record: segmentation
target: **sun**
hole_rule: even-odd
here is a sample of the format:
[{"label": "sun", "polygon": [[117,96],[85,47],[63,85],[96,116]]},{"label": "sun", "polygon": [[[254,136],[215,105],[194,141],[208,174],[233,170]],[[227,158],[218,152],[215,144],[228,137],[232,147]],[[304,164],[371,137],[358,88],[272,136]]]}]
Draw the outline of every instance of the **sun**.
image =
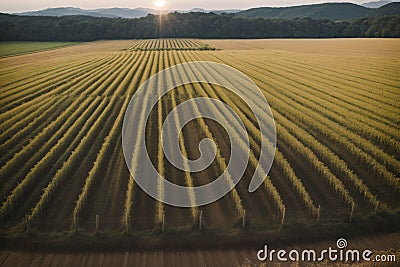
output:
[{"label": "sun", "polygon": [[154,5],[159,8],[161,8],[167,3],[164,1],[154,1]]}]

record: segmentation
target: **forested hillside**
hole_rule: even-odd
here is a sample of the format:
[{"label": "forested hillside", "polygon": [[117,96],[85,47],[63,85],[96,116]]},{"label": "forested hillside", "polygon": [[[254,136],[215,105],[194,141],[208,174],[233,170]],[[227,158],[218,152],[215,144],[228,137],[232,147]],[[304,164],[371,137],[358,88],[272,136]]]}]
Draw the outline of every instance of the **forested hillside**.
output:
[{"label": "forested hillside", "polygon": [[134,39],[167,37],[172,38],[216,38],[220,39],[229,38],[328,38],[351,37],[400,37],[400,16],[365,17],[360,19],[344,21],[334,21],[323,19],[301,18],[287,20],[281,19],[249,18],[236,17],[235,14],[191,13],[183,14],[177,12],[161,16],[149,15],[143,18],[132,19],[112,18],[99,18],[87,16],[70,16],[56,17],[20,16],[0,14],[0,40],[5,41],[89,41],[103,39]]}]

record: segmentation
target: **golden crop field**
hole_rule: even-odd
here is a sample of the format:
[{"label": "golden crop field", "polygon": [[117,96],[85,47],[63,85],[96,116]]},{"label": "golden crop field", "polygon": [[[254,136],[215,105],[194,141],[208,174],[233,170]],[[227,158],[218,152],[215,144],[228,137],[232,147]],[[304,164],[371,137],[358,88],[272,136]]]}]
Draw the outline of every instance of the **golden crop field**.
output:
[{"label": "golden crop field", "polygon": [[[2,200],[0,211],[1,228],[3,232],[24,232],[28,223],[30,231],[38,234],[72,232],[93,233],[97,230],[110,234],[127,232],[137,237],[157,235],[163,229],[167,233],[196,231],[201,210],[203,232],[219,231],[232,234],[233,229],[240,229],[245,215],[248,232],[280,229],[281,225],[347,224],[353,219],[366,218],[382,213],[396,214],[400,207],[400,40],[354,39],[322,40],[213,40],[157,39],[150,40],[100,41],[36,53],[0,59],[0,196]],[[260,150],[260,131],[249,108],[237,96],[221,87],[203,83],[182,85],[164,97],[151,114],[146,132],[147,148],[156,169],[169,180],[179,185],[196,186],[206,184],[225,170],[230,153],[230,143],[223,128],[210,119],[197,119],[186,125],[178,139],[182,153],[192,160],[199,157],[198,145],[203,138],[211,138],[217,145],[216,159],[206,170],[196,173],[186,173],[172,166],[164,156],[160,140],[162,123],[171,110],[184,101],[196,97],[208,97],[220,100],[228,105],[238,114],[248,132],[251,151],[244,177],[232,191],[220,200],[199,208],[192,195],[193,208],[176,208],[154,200],[137,186],[125,163],[121,141],[122,124],[125,110],[136,89],[152,75],[170,66],[190,61],[211,61],[229,65],[248,75],[259,87],[271,106],[277,129],[277,148],[273,165],[262,187],[253,193],[248,193],[247,188],[258,161]],[[132,169],[140,169],[140,156],[146,151],[135,151],[137,156]],[[141,107],[137,107],[137,116],[141,116]],[[158,193],[164,194],[161,185]]]}]

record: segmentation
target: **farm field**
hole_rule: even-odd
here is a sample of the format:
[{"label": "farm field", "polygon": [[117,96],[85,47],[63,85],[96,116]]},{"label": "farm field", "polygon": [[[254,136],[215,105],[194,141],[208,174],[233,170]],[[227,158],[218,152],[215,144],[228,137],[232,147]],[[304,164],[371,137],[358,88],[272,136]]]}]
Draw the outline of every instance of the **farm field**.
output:
[{"label": "farm field", "polygon": [[20,54],[36,52],[46,50],[52,49],[59,48],[76,44],[78,43],[70,42],[0,42],[0,56],[7,56]]},{"label": "farm field", "polygon": [[[350,219],[374,221],[375,214],[398,214],[400,204],[400,40],[389,39],[285,40],[214,40],[156,39],[149,40],[98,41],[52,50],[0,59],[0,197],[2,201],[0,209],[1,233],[9,239],[24,233],[28,222],[30,231],[42,238],[68,235],[74,231],[92,235],[96,230],[96,215],[99,219],[99,231],[110,237],[126,232],[138,239],[160,235],[162,224],[168,235],[196,232],[201,209],[204,232],[239,233],[242,219],[246,213],[246,232],[279,231],[283,220],[285,225],[349,225]],[[227,103],[239,116],[248,131],[251,150],[249,162],[244,177],[230,193],[218,201],[203,207],[178,208],[163,204],[153,199],[137,186],[126,165],[122,151],[121,132],[124,113],[136,89],[153,74],[170,66],[190,61],[211,61],[229,65],[248,75],[260,88],[271,106],[277,128],[277,148],[272,168],[262,187],[252,194],[247,191],[260,151],[260,132],[248,107],[235,95],[220,87],[207,84],[182,85],[163,98],[151,114],[146,133],[147,148],[156,169],[175,184],[199,186],[208,183],[225,169],[230,153],[230,143],[225,131],[212,120],[198,119],[185,126],[179,139],[181,149],[191,160],[199,157],[198,143],[205,137],[213,138],[217,145],[217,159],[204,171],[190,174],[173,167],[163,155],[160,139],[162,122],[175,106],[194,97],[211,97]],[[132,163],[135,169],[140,168],[140,156]],[[137,116],[141,116],[141,108],[137,107]],[[138,156],[146,151],[135,151]]]}]

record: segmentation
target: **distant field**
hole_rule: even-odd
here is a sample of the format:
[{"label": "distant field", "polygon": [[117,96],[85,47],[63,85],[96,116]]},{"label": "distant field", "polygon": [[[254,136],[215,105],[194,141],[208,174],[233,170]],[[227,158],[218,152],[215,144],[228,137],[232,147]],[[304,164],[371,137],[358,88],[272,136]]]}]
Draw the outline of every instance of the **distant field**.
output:
[{"label": "distant field", "polygon": [[73,42],[0,42],[0,56],[7,56],[21,54],[34,52],[52,49],[63,47],[75,44],[77,44]]},{"label": "distant field", "polygon": [[[202,209],[204,231],[223,233],[241,232],[240,223],[246,211],[248,232],[277,230],[278,238],[282,220],[289,225],[303,224],[310,226],[333,223],[348,227],[350,218],[361,219],[381,213],[394,213],[400,209],[399,195],[400,187],[400,40],[357,39],[315,40],[208,40],[163,39],[151,40],[101,41],[49,51],[0,59],[0,197],[3,201],[0,208],[1,232],[24,231],[26,217],[36,233],[62,233],[76,229],[85,233],[94,233],[96,228],[95,217],[99,214],[101,231],[111,235],[128,230],[136,239],[159,234],[165,217],[165,231],[172,234],[176,232],[194,233]],[[163,155],[160,138],[162,122],[173,108],[185,100],[195,97],[211,97],[225,102],[240,116],[249,133],[252,157],[242,180],[229,194],[216,202],[203,207],[177,208],[157,202],[138,187],[127,169],[121,147],[121,125],[127,105],[138,86],[152,75],[169,66],[188,61],[212,61],[227,64],[244,72],[259,86],[271,106],[277,129],[277,149],[274,163],[264,185],[250,195],[247,190],[260,150],[260,133],[249,109],[234,95],[221,88],[208,84],[183,85],[162,99],[150,117],[146,137],[149,142],[148,150],[156,167],[167,179],[178,184],[192,184],[196,186],[207,183],[225,168],[230,145],[225,132],[213,120],[192,121],[179,138],[182,149],[190,159],[199,157],[198,143],[207,136],[216,142],[219,153],[210,167],[200,173],[186,174],[171,165]],[[45,47],[32,43],[15,43],[14,53],[33,51]],[[140,157],[146,151],[134,151],[138,158],[132,163],[135,169],[140,169]],[[138,107],[135,114],[140,117],[142,109]],[[218,48],[214,50],[195,49],[204,47]],[[1,47],[14,47],[9,42]]]},{"label": "distant field", "polygon": [[207,43],[212,46],[226,50],[260,50],[285,51],[288,53],[301,53],[305,55],[310,54],[335,55],[351,57],[354,56],[360,57],[364,56],[379,57],[394,57],[399,56],[399,51],[398,47],[399,43],[399,39],[392,39],[388,38],[384,39],[373,38],[369,39],[364,39],[351,38],[347,39],[273,39],[264,39],[242,40],[237,39],[231,40],[203,40]]}]

